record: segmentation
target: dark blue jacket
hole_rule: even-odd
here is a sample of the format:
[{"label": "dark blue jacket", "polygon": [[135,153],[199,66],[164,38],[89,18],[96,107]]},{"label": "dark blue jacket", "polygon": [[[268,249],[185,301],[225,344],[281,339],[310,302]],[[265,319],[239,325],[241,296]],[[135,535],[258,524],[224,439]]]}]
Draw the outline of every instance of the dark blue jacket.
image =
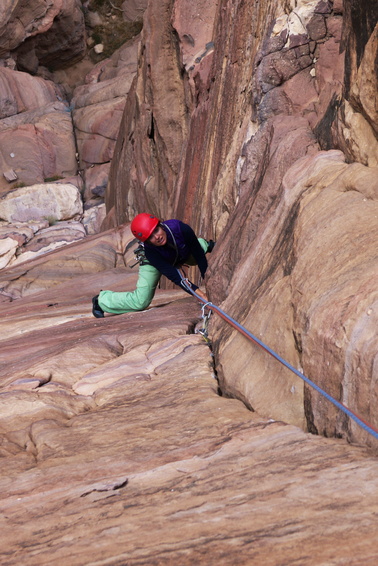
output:
[{"label": "dark blue jacket", "polygon": [[[192,255],[200,270],[202,277],[204,277],[207,267],[207,260],[204,252],[194,232],[190,226],[176,219],[173,219],[160,223],[167,235],[167,243],[163,246],[155,246],[147,242],[144,244],[146,260],[174,283],[184,288],[181,284],[181,278],[177,268],[181,266],[187,262]],[[196,285],[192,284],[193,291],[198,288]]]}]

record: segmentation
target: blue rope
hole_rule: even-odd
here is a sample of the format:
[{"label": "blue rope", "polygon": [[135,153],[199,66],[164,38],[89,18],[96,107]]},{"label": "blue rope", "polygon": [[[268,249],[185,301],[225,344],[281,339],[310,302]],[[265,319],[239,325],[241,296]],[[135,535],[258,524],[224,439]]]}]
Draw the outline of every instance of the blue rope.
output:
[{"label": "blue rope", "polygon": [[182,282],[185,288],[199,300],[207,304],[203,305],[215,311],[228,321],[244,335],[256,343],[287,368],[293,372],[310,386],[322,395],[335,406],[342,411],[358,424],[358,425],[375,438],[378,439],[378,431],[359,417],[352,411],[340,402],[335,399],[329,394],[289,363],[273,350],[265,344],[244,327],[218,307],[212,303],[204,301],[202,298],[193,291],[188,280],[182,277],[181,271],[179,273],[182,278]]}]

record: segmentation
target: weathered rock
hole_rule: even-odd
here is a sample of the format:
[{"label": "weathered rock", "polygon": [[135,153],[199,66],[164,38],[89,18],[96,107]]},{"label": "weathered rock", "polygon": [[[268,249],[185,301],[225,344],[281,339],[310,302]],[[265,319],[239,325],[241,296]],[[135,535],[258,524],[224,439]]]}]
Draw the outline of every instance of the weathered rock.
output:
[{"label": "weathered rock", "polygon": [[[310,198],[333,181],[334,168],[347,167],[345,163],[334,165],[334,154],[320,157],[333,165],[324,169],[325,179],[313,183],[301,176],[298,161],[302,156],[315,161],[319,150],[341,147],[349,160],[358,159],[362,164],[375,165],[376,143],[374,129],[364,127],[373,114],[356,107],[350,112],[350,101],[343,101],[343,90],[346,35],[341,42],[341,5],[333,12],[330,2],[297,2],[289,14],[285,3],[225,3],[215,14],[213,46],[192,86],[190,70],[181,77],[178,56],[183,67],[185,48],[176,45],[169,34],[166,11],[155,12],[154,2],[145,11],[140,71],[129,95],[107,187],[106,200],[110,223],[119,223],[146,209],[164,218],[173,215],[189,222],[200,234],[218,239],[206,281],[208,293],[213,300],[221,302],[244,321],[253,321],[253,326],[297,368],[305,357],[296,324],[296,296],[291,284],[297,258],[296,242],[302,197],[287,188],[285,177],[290,169],[303,181],[292,179],[292,186]],[[350,430],[328,407],[321,413],[315,403],[313,408],[300,380],[282,372],[260,352],[253,367],[247,354],[239,355],[244,338],[234,339],[224,325],[216,325],[216,342],[222,387],[264,413],[303,426],[315,427],[327,434],[340,434],[365,442],[365,434]],[[373,72],[374,49],[373,18],[369,3],[356,9],[364,22],[358,61],[363,62],[365,50],[368,82]],[[174,15],[180,39],[184,41],[184,30],[179,27],[180,11],[195,9],[184,2],[176,2]],[[359,216],[360,237],[368,243],[366,255],[372,254],[373,243],[369,236],[369,229]],[[344,377],[343,371],[333,372],[331,389],[340,401],[340,387]],[[324,327],[307,351],[324,353]],[[332,366],[335,335],[327,334],[328,344],[324,362]],[[339,305],[344,301],[343,288],[337,287],[340,301],[333,296],[334,319],[340,317]],[[163,60],[168,71],[163,84],[153,75]],[[348,346],[344,342],[338,352],[338,369],[343,367]],[[364,361],[366,383],[375,383],[370,363]],[[301,246],[301,258],[311,271],[314,261]],[[376,418],[367,402],[362,413],[374,423]],[[168,121],[164,112],[172,92],[175,96]],[[362,315],[357,304],[349,319],[357,321]],[[365,192],[373,174],[362,169],[360,173],[366,180]],[[364,286],[365,300],[373,304],[370,287]],[[241,377],[246,369],[259,377],[255,380]],[[278,377],[271,387],[266,387],[267,374]],[[306,319],[301,317],[302,332],[307,333]],[[352,59],[352,66],[345,76],[357,72]],[[266,320],[277,321],[270,330]],[[188,92],[194,92],[194,98],[185,98]],[[341,270],[336,256],[335,271]],[[157,47],[160,59],[154,64]],[[324,299],[330,291],[323,287]]]},{"label": "weathered rock", "polygon": [[0,239],[0,269],[1,269],[8,265],[11,260],[14,256],[16,252],[18,245],[17,241],[15,239],[8,237]]},{"label": "weathered rock", "polygon": [[[222,306],[261,340],[331,395],[345,404],[374,426],[378,425],[376,412],[370,404],[368,391],[374,390],[374,358],[377,345],[367,322],[374,319],[376,296],[375,275],[378,269],[375,252],[378,184],[377,170],[366,168],[359,164],[347,165],[341,152],[328,152],[304,158],[293,165],[284,178],[282,196],[276,195],[276,204],[267,209],[268,198],[263,184],[247,218],[241,218],[242,200],[235,210],[235,216],[243,222],[237,225],[239,241],[243,242],[244,251],[233,274],[217,261],[212,268],[216,297],[227,297]],[[368,435],[351,423],[346,424],[344,415],[311,390],[305,391],[307,403],[303,403],[303,382],[255,347],[246,348],[244,338],[216,320],[216,331],[219,345],[219,358],[224,374],[220,372],[222,386],[226,392],[243,399],[260,413],[303,426],[301,419],[305,415],[308,427],[328,436],[343,434],[354,440],[369,442]],[[359,353],[355,371],[351,367],[350,357],[354,358],[356,336],[362,333],[366,328],[365,341],[372,344]],[[358,402],[353,393],[357,388],[364,400],[364,404]],[[244,299],[247,295],[251,303],[246,316]],[[345,234],[345,222],[351,229],[352,237]],[[235,234],[229,233],[226,240],[231,241]],[[222,294],[217,286],[222,280]]]},{"label": "weathered rock", "polygon": [[83,217],[82,223],[84,227],[87,234],[95,234],[101,232],[101,226],[106,216],[106,208],[104,203],[97,205],[93,206],[85,211]]},{"label": "weathered rock", "polygon": [[93,198],[104,198],[109,174],[110,166],[110,162],[99,165],[94,165],[84,170],[85,187],[84,194],[84,200],[88,201]]},{"label": "weathered rock", "polygon": [[32,0],[26,4],[20,1],[4,0],[0,8],[0,35],[1,39],[0,46],[0,56],[3,56],[18,47],[27,37],[39,32],[43,32],[50,28],[55,17],[58,13],[62,2],[52,2],[48,5],[44,0]]},{"label": "weathered rock", "polygon": [[50,223],[56,221],[69,219],[82,214],[83,210],[81,198],[78,189],[74,185],[68,184],[45,183],[40,185],[34,185],[27,187],[15,189],[4,196],[0,199],[0,218],[9,222],[26,222],[30,220],[38,220],[47,219]]},{"label": "weathered rock", "polygon": [[74,111],[74,122],[78,149],[80,160],[82,167],[86,168],[94,164],[103,164],[111,161],[125,103],[124,97],[106,101],[99,104],[93,104],[88,107]]},{"label": "weathered rock", "polygon": [[[173,194],[173,185],[178,174],[182,157],[182,147],[187,138],[190,100],[182,80],[181,64],[177,52],[172,47],[170,32],[172,24],[169,2],[158,4],[150,2],[144,16],[144,26],[141,34],[143,46],[141,64],[148,72],[139,73],[130,91],[125,108],[124,117],[117,143],[121,149],[126,138],[131,141],[124,146],[124,151],[117,150],[117,159],[119,167],[111,169],[111,184],[106,196],[107,210],[113,207],[115,200],[121,199],[125,204],[120,209],[116,208],[117,222],[121,223],[141,209],[147,209],[156,213],[160,210],[168,210],[168,203]],[[127,175],[119,175],[116,171],[128,171]],[[157,143],[160,149],[158,153],[155,152]],[[137,113],[139,117],[136,125],[135,118]],[[143,186],[143,191],[139,191],[139,186]]]},{"label": "weathered rock", "polygon": [[32,77],[28,74],[0,67],[0,119],[15,115],[24,112],[38,109],[52,102],[56,101],[59,95],[59,91],[55,85],[51,82],[38,77]]},{"label": "weathered rock", "polygon": [[[195,301],[182,292],[158,290],[148,312],[93,319],[90,300],[100,289],[133,290],[137,277],[124,250],[132,235],[124,224],[117,230],[82,240],[0,272],[2,325],[0,378],[4,465],[0,477],[3,505],[1,547],[5,562],[88,564],[93,563],[177,564],[220,563],[315,564],[376,562],[377,451],[376,441],[301,381],[213,316],[210,327],[219,382],[225,394],[235,395],[262,414],[249,412],[239,401],[219,397],[209,350],[200,337],[191,334],[201,312]],[[217,239],[206,281],[209,296],[332,395],[377,427],[376,357],[377,345],[376,239],[377,221],[376,121],[374,112],[375,2],[331,2],[301,0],[290,5],[285,1],[209,3],[150,1],[146,13],[137,75],[129,92],[107,192],[108,215],[102,226],[120,223],[146,208],[164,218],[173,215],[191,223],[199,234]],[[74,111],[110,99],[99,87],[80,91]],[[371,451],[309,434],[271,418],[286,420],[327,436],[336,435],[367,445]],[[116,76],[114,64],[94,69],[91,80],[108,82]],[[90,112],[92,134],[101,130],[98,113]],[[8,237],[17,242],[28,236],[20,229]],[[345,7],[345,26],[340,44],[341,17]],[[88,211],[95,193],[88,187]],[[25,63],[33,69],[33,54]]]},{"label": "weathered rock", "polygon": [[16,223],[0,222],[0,237],[11,237],[17,241],[20,245],[30,240],[38,231],[48,227],[49,224],[47,220],[40,221],[32,221],[25,223]]},{"label": "weathered rock", "polygon": [[39,64],[52,69],[62,67],[83,57],[85,53],[86,45],[84,18],[80,3],[75,0],[53,0],[49,2],[42,0],[33,0],[27,3],[17,0],[13,1],[5,0],[5,4],[0,12],[0,57],[5,57],[10,51],[17,58],[19,45],[20,69],[35,73]]},{"label": "weathered rock", "polygon": [[16,181],[18,179],[17,175],[13,169],[11,169],[7,171],[2,172],[5,179],[8,183]]},{"label": "weathered rock", "polygon": [[[67,178],[67,182],[77,171],[76,149],[71,115],[66,105],[60,102],[56,102],[35,111],[27,112],[0,121],[0,166],[3,171],[11,167],[15,170],[17,177],[16,187],[19,182],[26,185],[41,183],[48,179]],[[4,178],[0,178],[0,191],[3,195],[8,192],[10,188],[9,184]]]},{"label": "weathered rock", "polygon": [[0,222],[0,246],[1,268],[23,262],[75,241],[82,239],[89,231],[86,225],[88,224],[94,233],[99,232],[101,224],[104,214],[98,213],[97,217],[91,219],[87,219],[85,223],[72,221],[64,222],[57,222],[54,226],[49,226],[48,220],[20,223],[14,223]]},{"label": "weathered rock", "polygon": [[[73,116],[80,163],[85,172],[86,179],[91,177],[85,171],[93,165],[108,165],[102,169],[102,173],[107,172],[106,177],[102,181],[102,189],[106,188],[108,171],[113,155],[114,147],[118,134],[127,95],[136,72],[139,38],[129,41],[110,58],[96,65],[87,76],[85,84],[75,89],[72,105],[74,109]],[[89,184],[84,195],[88,199],[88,191],[99,189],[97,185]]]},{"label": "weathered rock", "polygon": [[[122,226],[115,232],[107,232],[96,238],[81,240],[45,256],[45,254],[31,261],[13,266],[4,271],[0,271],[0,297],[5,301],[14,301],[19,298],[41,292],[42,301],[45,301],[45,290],[62,285],[79,276],[86,274],[80,284],[89,293],[96,294],[95,291],[104,284],[106,280],[95,274],[104,271],[109,271],[109,280],[108,285],[112,285],[116,280],[122,290],[122,280],[125,276],[124,270],[117,274],[113,274],[112,270],[118,267],[125,267],[124,250],[131,237],[131,233],[128,227]],[[132,284],[136,282],[136,272],[132,270]],[[38,327],[44,327],[43,318],[37,323]],[[77,292],[76,283],[72,282],[72,291]],[[22,330],[22,320],[17,331]],[[69,291],[60,290],[57,294]]]},{"label": "weathered rock", "polygon": [[180,40],[181,60],[192,80],[195,80],[195,76],[199,73],[204,64],[203,60],[214,50],[214,43],[212,42],[214,21],[217,5],[216,3],[202,1],[194,3],[190,3],[184,0],[175,2],[173,12],[173,24],[179,36]]},{"label": "weathered rock", "polygon": [[[56,252],[0,274],[2,294],[6,277],[24,289],[19,299],[2,306],[0,389],[2,431],[0,484],[2,496],[0,542],[2,559],[9,564],[88,564],[88,545],[91,540],[91,563],[189,564],[208,563],[300,563],[307,566],[338,560],[344,564],[352,559],[368,564],[377,560],[375,509],[378,503],[377,460],[363,448],[307,434],[297,428],[262,417],[247,410],[240,401],[219,397],[209,349],[200,335],[190,334],[200,314],[199,305],[182,291],[157,291],[152,307],[145,312],[93,319],[90,298],[100,286],[130,290],[135,283],[135,273],[125,267],[114,269],[108,256],[116,256],[132,238],[128,226],[116,231],[93,237]],[[219,535],[226,520],[227,536]],[[37,274],[36,285],[31,291],[30,284]],[[15,288],[7,287],[16,299]],[[48,284],[46,275],[56,278]]]},{"label": "weathered rock", "polygon": [[81,222],[57,222],[56,224],[47,228],[43,229],[36,233],[34,238],[24,245],[20,253],[12,263],[12,265],[26,261],[76,241],[80,240],[86,236],[86,230],[84,226]]},{"label": "weathered rock", "polygon": [[148,0],[125,0],[122,4],[121,8],[123,12],[123,17],[125,21],[137,21],[143,19],[143,14],[147,7]]}]

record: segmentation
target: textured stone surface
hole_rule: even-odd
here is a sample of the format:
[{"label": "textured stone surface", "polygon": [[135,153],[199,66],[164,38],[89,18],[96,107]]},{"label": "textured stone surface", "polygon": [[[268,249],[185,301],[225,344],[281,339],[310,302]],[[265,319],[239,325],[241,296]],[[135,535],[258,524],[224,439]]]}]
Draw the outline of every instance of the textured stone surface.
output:
[{"label": "textured stone surface", "polygon": [[[86,191],[83,197],[87,197],[89,193],[93,193],[98,197],[103,197],[108,178],[108,174],[121,121],[127,95],[136,72],[139,37],[128,42],[113,54],[113,56],[99,63],[88,73],[84,84],[76,88],[72,99],[73,115],[73,120],[80,163],[86,182]],[[99,186],[89,169],[91,166],[101,167],[103,192],[98,192]]]},{"label": "textured stone surface", "polygon": [[83,57],[86,48],[85,39],[84,15],[81,9],[81,3],[76,0],[31,0],[25,3],[21,0],[4,0],[0,9],[0,57],[5,57],[11,53],[15,58],[20,57],[20,67],[24,66],[24,70],[33,72],[41,65],[51,68],[58,68]]},{"label": "textured stone surface", "polygon": [[10,222],[25,222],[31,220],[41,220],[46,219],[51,222],[59,220],[66,220],[82,214],[83,209],[79,191],[75,185],[59,183],[46,183],[39,185],[34,185],[13,190],[1,198],[0,203],[0,219]]},{"label": "textured stone surface", "polygon": [[132,289],[137,274],[123,264],[130,263],[132,249],[123,258],[122,251],[132,238],[127,225],[18,266],[1,272],[1,296],[14,299],[1,305],[2,329],[0,340],[1,472],[0,556],[3,564],[121,564],[197,564],[298,563],[311,566],[332,561],[374,564],[378,558],[376,514],[378,503],[378,461],[364,448],[347,445],[345,441],[312,436],[293,426],[262,417],[246,409],[240,401],[219,397],[209,349],[201,336],[192,333],[201,311],[197,303],[181,291],[158,291],[149,311],[93,319],[90,298],[99,288]]},{"label": "textured stone surface", "polygon": [[[358,164],[347,165],[341,152],[332,151],[305,157],[290,167],[284,178],[282,195],[271,209],[267,211],[262,189],[238,233],[245,246],[245,253],[239,260],[236,271],[227,273],[219,260],[212,265],[215,296],[228,296],[222,307],[280,355],[326,391],[353,409],[374,426],[378,425],[376,412],[373,405],[376,394],[375,370],[377,345],[377,337],[372,328],[375,324],[377,301],[376,277],[378,269],[375,247],[378,211],[378,171]],[[301,425],[305,406],[307,423],[312,429],[327,435],[344,434],[355,440],[370,442],[361,429],[346,424],[345,417],[317,394],[306,389],[306,404],[303,403],[303,382],[256,347],[242,347],[246,340],[234,331],[230,337],[229,327],[216,321],[221,363],[224,368],[224,389],[248,401],[258,412]],[[249,296],[250,306],[246,315],[244,296]],[[231,369],[238,378],[229,380],[228,373]],[[357,389],[365,402],[358,402],[356,396]],[[248,243],[247,238],[253,229],[254,239]],[[234,218],[240,218],[241,212],[237,206]],[[352,232],[345,234],[345,223]],[[226,238],[235,238],[232,232]]]},{"label": "textured stone surface", "polygon": [[104,203],[97,205],[95,205],[85,211],[84,211],[82,223],[85,229],[87,234],[98,234],[101,230],[101,226],[106,216],[106,208]]},{"label": "textured stone surface", "polygon": [[5,68],[0,68],[0,99],[1,103],[0,118],[5,118],[23,112],[37,109],[44,106],[49,103],[57,100],[58,89],[52,82],[44,80],[38,77],[33,77],[26,73],[23,73]]},{"label": "textured stone surface", "polygon": [[32,185],[36,183],[43,183],[45,179],[69,177],[76,175],[78,167],[76,157],[76,151],[74,133],[71,116],[66,105],[60,102],[54,102],[38,110],[23,113],[0,121],[0,167],[4,170],[10,167],[14,169],[17,175],[17,181],[11,185],[4,178],[0,178],[0,190],[3,195],[19,183],[26,185]]},{"label": "textured stone surface", "polygon": [[122,3],[123,17],[126,21],[133,21],[142,20],[144,12],[147,7],[148,1],[146,0],[126,0]]},{"label": "textured stone surface", "polygon": [[[91,315],[91,299],[100,289],[133,290],[137,279],[132,250],[123,253],[132,236],[125,222],[136,212],[148,209],[162,217],[176,216],[192,224],[198,234],[217,239],[205,282],[209,296],[257,336],[340,401],[377,427],[377,240],[376,7],[374,0],[339,2],[314,1],[219,2],[151,0],[144,14],[144,29],[129,60],[126,47],[92,68],[65,113],[75,112],[80,131],[79,155],[82,184],[76,170],[62,173],[84,194],[86,212],[78,241],[44,254],[48,246],[75,237],[76,224],[0,223],[0,262],[23,250],[17,263],[0,271],[0,410],[1,444],[0,553],[3,564],[272,564],[375,564],[377,560],[377,442],[257,346],[249,343],[214,315],[209,323],[214,357],[200,335],[192,334],[201,312],[198,303],[182,291],[158,289],[150,309],[144,312],[96,319]],[[56,46],[50,37],[30,39],[0,60],[9,84],[17,84],[16,67],[53,77],[42,67],[56,48],[62,53],[62,27],[51,16],[58,4],[49,2],[47,28],[60,35]],[[115,150],[106,197],[108,214],[101,227],[117,227],[98,236],[80,237],[103,196],[116,131],[114,101],[127,95],[121,128]],[[32,130],[45,108],[31,107],[16,87],[9,106],[19,112],[0,121],[1,133],[24,126]],[[48,103],[51,83],[36,82],[36,97]],[[4,21],[12,21],[9,1],[0,8]],[[68,94],[80,68],[76,66],[63,91]],[[337,440],[308,434],[305,429],[327,436],[345,437]],[[51,163],[51,143],[41,154]],[[66,83],[68,71],[53,74]],[[72,41],[71,58],[80,42]]]},{"label": "textured stone surface", "polygon": [[[213,29],[211,50],[198,71],[186,69],[181,81],[179,68],[194,45],[188,34],[185,45],[184,15],[195,8],[184,2],[176,2],[172,14],[182,44],[176,45],[167,31],[167,15],[150,4],[145,14],[140,72],[128,97],[107,190],[108,226],[131,218],[135,212],[149,210],[164,218],[174,215],[190,223],[198,233],[218,240],[205,281],[209,297],[240,318],[290,362],[326,385],[326,389],[376,423],[377,415],[370,403],[376,396],[376,366],[370,346],[361,353],[359,373],[350,374],[349,352],[354,349],[354,325],[359,326],[365,311],[375,307],[376,298],[369,282],[375,280],[377,269],[375,257],[376,153],[375,98],[376,4],[351,2],[345,14],[340,3],[317,2],[298,2],[289,9],[285,2],[250,3],[229,1],[213,12],[209,6],[203,16],[202,29]],[[265,414],[329,434],[343,435],[365,443],[366,435],[349,424],[327,404],[320,410],[315,399],[295,376],[285,373],[261,352],[255,353],[252,364],[241,337],[236,337],[224,324],[216,323],[214,330],[222,388]],[[307,219],[302,209],[308,198],[316,202],[312,238],[317,242],[317,229],[327,224],[328,246],[320,239],[309,252],[304,244],[296,248],[302,225]],[[327,265],[331,256],[334,264],[317,292],[303,284],[302,297],[294,285],[296,264],[302,265],[297,277],[317,281],[322,264]],[[342,341],[329,320],[343,320],[347,293],[360,298],[350,303]],[[364,409],[350,392],[362,380],[370,391],[370,402],[364,394]],[[326,187],[330,207],[338,217],[333,226],[317,193]],[[354,237],[365,242],[359,265],[344,260],[353,257]],[[312,178],[310,166],[303,175],[304,158],[321,173],[319,179]],[[334,190],[345,196],[345,205],[332,207]],[[164,60],[166,70],[163,83],[155,80]],[[167,122],[165,112],[172,93],[176,93]],[[344,287],[334,276],[338,273],[351,280]],[[333,186],[334,176],[346,168],[337,188]],[[303,338],[309,334],[309,323],[315,332],[309,343]],[[358,169],[344,161],[362,163]],[[365,205],[371,214],[365,223]],[[321,378],[315,366],[323,368]],[[351,225],[349,214],[356,220]]]}]

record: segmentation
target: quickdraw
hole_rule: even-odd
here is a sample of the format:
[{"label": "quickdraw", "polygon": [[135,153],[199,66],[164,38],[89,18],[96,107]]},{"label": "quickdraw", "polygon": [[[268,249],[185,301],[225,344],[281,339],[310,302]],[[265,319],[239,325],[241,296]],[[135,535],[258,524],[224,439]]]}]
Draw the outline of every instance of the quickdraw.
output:
[{"label": "quickdraw", "polygon": [[141,266],[145,262],[146,262],[145,252],[144,245],[141,243],[134,251],[134,253],[136,261],[134,264],[130,265],[130,269],[131,268],[135,267],[139,262]]},{"label": "quickdraw", "polygon": [[206,341],[206,342],[210,343],[210,339],[208,337],[208,327],[211,315],[211,311],[210,308],[206,314],[205,310],[210,303],[205,303],[207,304],[202,305],[201,309],[202,311],[202,328],[197,329],[196,332],[197,333],[202,335]]},{"label": "quickdraw", "polygon": [[340,410],[364,430],[378,440],[378,429],[373,426],[369,423],[365,421],[350,409],[334,398],[302,373],[294,367],[268,346],[265,344],[244,327],[226,313],[219,307],[210,302],[206,302],[187,284],[187,280],[182,280],[183,286],[187,290],[208,308],[215,312],[248,339],[258,345],[283,365],[289,369],[311,387],[319,393]]}]

